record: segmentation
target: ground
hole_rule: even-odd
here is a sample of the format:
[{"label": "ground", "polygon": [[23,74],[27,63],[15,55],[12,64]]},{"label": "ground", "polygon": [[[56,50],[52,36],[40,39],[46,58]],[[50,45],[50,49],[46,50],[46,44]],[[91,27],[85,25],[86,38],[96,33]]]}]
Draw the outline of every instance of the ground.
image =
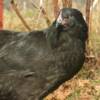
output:
[{"label": "ground", "polygon": [[47,100],[100,100],[100,70],[99,65],[93,66],[86,66],[86,64],[85,64],[83,69],[71,80],[66,82],[61,86],[60,86],[58,90],[57,90],[53,93],[49,95],[46,99]]}]

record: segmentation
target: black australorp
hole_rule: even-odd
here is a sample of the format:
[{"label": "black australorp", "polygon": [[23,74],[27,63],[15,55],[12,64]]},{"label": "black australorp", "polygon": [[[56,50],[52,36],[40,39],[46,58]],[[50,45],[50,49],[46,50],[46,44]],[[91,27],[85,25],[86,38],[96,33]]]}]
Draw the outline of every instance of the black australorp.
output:
[{"label": "black australorp", "polygon": [[81,13],[81,12],[76,9],[68,8],[63,8],[60,12],[58,17],[49,28],[46,29],[41,31],[33,31],[28,33],[26,32],[16,32],[1,30],[0,33],[0,100],[41,100],[56,89],[64,82],[70,79],[82,68],[85,58],[85,43],[87,39],[87,35],[88,29],[85,21]]}]

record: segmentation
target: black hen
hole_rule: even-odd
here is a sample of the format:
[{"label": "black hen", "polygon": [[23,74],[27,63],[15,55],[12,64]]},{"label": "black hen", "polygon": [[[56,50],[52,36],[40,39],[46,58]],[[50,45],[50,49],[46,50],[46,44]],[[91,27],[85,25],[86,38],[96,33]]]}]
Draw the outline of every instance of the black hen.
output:
[{"label": "black hen", "polygon": [[85,42],[87,39],[87,33],[88,29],[86,24],[80,11],[73,9],[67,8],[63,8],[60,13],[58,17],[54,22],[48,29],[41,31],[35,31],[27,33],[23,32],[1,31],[0,32],[0,84],[0,100],[41,100],[56,89],[64,82],[70,79],[82,68],[85,58]]}]

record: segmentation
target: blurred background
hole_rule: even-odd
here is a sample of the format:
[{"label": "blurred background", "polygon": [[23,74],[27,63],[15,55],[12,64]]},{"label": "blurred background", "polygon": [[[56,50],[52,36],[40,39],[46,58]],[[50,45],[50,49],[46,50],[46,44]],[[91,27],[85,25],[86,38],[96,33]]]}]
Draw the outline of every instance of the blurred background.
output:
[{"label": "blurred background", "polygon": [[[57,0],[14,0],[14,2],[10,0],[3,0],[4,6],[3,13],[4,11],[3,25],[3,29],[18,31],[26,31],[39,30],[47,28],[55,19],[56,17],[55,12],[56,14],[55,10],[60,9],[65,6],[67,5],[67,6],[78,9],[83,13],[83,15],[87,22],[89,26],[89,44],[88,48],[89,50],[89,54],[87,57],[85,66],[82,71],[76,77],[70,81],[66,83],[62,86],[56,91],[48,97],[47,96],[47,100],[100,100],[100,0]],[[69,1],[69,4],[66,4],[66,1]],[[91,2],[91,3],[88,2],[92,1]],[[90,13],[89,11],[90,9]]]}]

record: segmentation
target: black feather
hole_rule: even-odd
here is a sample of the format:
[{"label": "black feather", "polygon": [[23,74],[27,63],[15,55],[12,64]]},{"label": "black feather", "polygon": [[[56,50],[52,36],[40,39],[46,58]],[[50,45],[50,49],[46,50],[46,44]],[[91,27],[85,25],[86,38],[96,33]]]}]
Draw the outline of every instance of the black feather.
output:
[{"label": "black feather", "polygon": [[57,29],[56,24],[56,20],[48,29],[40,31],[33,31],[28,33],[26,32],[18,32],[6,31],[4,30],[0,31],[0,100],[29,100],[27,99],[34,100],[43,100],[43,98],[56,89],[64,82],[70,79],[82,68],[85,58],[85,42],[87,39],[87,33],[88,29],[86,24],[80,12],[75,9],[71,9],[65,8],[62,11],[62,13],[66,13],[69,12],[74,15],[73,16],[74,20],[70,20],[75,22],[75,24],[71,27],[67,28],[67,30],[63,30],[63,25],[60,25]]}]

